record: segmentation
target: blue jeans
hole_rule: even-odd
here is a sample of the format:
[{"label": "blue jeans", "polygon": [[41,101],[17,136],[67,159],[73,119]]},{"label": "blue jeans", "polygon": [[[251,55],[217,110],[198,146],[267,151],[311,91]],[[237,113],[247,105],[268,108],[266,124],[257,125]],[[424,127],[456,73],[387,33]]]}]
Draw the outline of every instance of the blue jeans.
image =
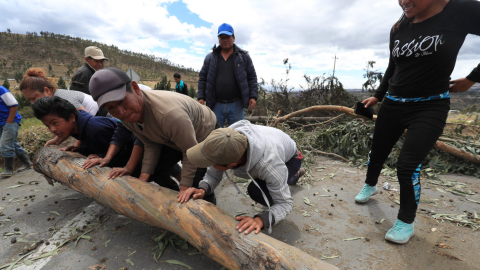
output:
[{"label": "blue jeans", "polygon": [[0,150],[3,157],[8,158],[12,158],[18,155],[24,154],[25,152],[19,144],[17,140],[16,140],[18,135],[19,125],[16,121],[12,123],[7,123],[0,127]]},{"label": "blue jeans", "polygon": [[228,125],[231,125],[236,122],[244,119],[244,109],[242,104],[242,100],[239,100],[234,102],[228,103],[221,103],[217,102],[214,107],[213,110],[216,116],[218,122],[223,129],[225,121],[226,120],[228,121]]}]

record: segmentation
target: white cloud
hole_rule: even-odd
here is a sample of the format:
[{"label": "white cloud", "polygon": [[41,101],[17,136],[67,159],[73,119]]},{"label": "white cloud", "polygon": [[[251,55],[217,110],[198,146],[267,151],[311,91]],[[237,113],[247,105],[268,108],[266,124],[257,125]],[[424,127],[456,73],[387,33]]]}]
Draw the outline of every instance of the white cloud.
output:
[{"label": "white cloud", "polygon": [[[203,63],[203,59],[217,41],[216,32],[219,25],[225,22],[232,24],[236,32],[236,43],[251,53],[258,76],[268,80],[281,78],[284,71],[282,60],[288,58],[293,67],[290,76],[290,84],[295,87],[303,81],[303,73],[331,73],[334,54],[338,56],[336,68],[350,74],[340,78],[346,88],[359,88],[364,81],[361,72],[369,60],[376,61],[375,68],[384,71],[388,63],[388,43],[390,27],[401,16],[401,11],[396,0],[303,0],[299,1],[247,0],[243,1],[223,0],[182,0],[191,12],[198,15],[201,19],[214,25],[209,28],[179,21],[179,14],[169,14],[167,5],[178,0],[135,1],[127,0],[84,1],[62,0],[31,1],[23,0],[14,1],[0,0],[2,12],[0,23],[15,32],[22,33],[29,31],[46,31],[80,37],[110,44],[114,44],[120,48],[164,57],[175,63],[199,70]],[[459,56],[453,78],[466,76],[476,64],[480,56],[480,38],[476,37],[468,37]],[[352,76],[354,70],[359,76]]]}]

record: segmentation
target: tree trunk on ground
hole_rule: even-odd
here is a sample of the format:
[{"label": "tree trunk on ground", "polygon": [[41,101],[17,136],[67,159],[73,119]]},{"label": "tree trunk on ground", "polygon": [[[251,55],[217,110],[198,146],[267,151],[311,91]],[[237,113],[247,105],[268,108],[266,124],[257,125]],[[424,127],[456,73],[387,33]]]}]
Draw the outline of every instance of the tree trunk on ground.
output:
[{"label": "tree trunk on ground", "polygon": [[49,146],[41,149],[34,157],[34,167],[37,172],[44,174],[49,182],[53,179],[78,191],[123,215],[137,220],[141,222],[167,230],[179,235],[210,258],[230,269],[244,270],[249,269],[338,269],[334,266],[313,257],[296,248],[261,233],[257,235],[253,233],[246,235],[239,233],[235,228],[237,221],[227,213],[214,205],[202,200],[191,200],[185,204],[178,204],[175,191],[144,182],[129,176],[113,179],[106,179],[111,168],[101,168],[97,166],[87,170],[80,168],[86,158],[78,153],[62,152],[55,146]]}]

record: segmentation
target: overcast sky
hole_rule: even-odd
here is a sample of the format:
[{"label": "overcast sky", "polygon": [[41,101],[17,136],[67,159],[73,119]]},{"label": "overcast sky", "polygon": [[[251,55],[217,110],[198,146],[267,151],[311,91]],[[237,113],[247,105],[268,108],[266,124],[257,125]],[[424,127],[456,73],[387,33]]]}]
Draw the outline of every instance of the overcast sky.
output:
[{"label": "overcast sky", "polygon": [[[304,0],[290,1],[244,0],[240,1],[218,0],[146,1],[103,0],[99,1],[47,0],[0,0],[0,24],[2,32],[9,28],[15,33],[46,31],[94,40],[121,48],[160,56],[200,71],[205,56],[217,41],[216,33],[219,25],[225,22],[231,24],[235,30],[236,44],[250,53],[259,78],[267,80],[285,78],[285,70],[282,60],[288,57],[293,69],[289,76],[291,86],[296,88],[302,83],[304,74],[315,76],[332,74],[335,53],[337,58],[335,74],[347,89],[361,88],[365,66],[368,60],[376,61],[375,68],[384,72],[388,63],[388,45],[389,29],[402,14],[397,0]],[[452,78],[465,77],[480,61],[480,36],[468,36],[459,56]]]}]

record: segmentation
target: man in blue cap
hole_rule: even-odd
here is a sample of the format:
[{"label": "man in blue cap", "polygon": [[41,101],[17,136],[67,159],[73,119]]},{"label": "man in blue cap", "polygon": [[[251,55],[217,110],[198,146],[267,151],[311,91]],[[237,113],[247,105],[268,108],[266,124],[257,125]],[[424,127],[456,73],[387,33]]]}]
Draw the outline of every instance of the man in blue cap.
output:
[{"label": "man in blue cap", "polygon": [[235,40],[234,30],[231,25],[224,23],[218,27],[218,34],[219,46],[214,46],[212,52],[207,55],[199,75],[198,92],[198,99],[201,104],[206,105],[213,110],[217,118],[219,124],[223,127],[226,119],[229,125],[244,119],[244,108],[254,109],[255,107],[258,94],[258,84],[255,69],[251,59],[247,51],[243,50],[234,44]]}]

